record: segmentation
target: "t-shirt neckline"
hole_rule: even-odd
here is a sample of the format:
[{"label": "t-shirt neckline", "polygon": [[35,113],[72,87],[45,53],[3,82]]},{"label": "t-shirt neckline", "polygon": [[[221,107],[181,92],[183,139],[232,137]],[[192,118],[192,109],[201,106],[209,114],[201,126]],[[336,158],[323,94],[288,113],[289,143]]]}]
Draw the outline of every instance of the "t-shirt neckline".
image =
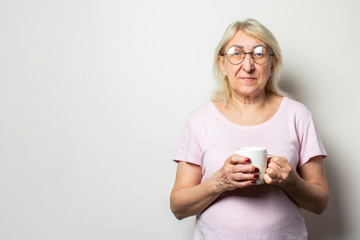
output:
[{"label": "t-shirt neckline", "polygon": [[262,123],[255,125],[242,125],[234,122],[225,117],[216,107],[214,103],[211,100],[209,104],[211,108],[215,113],[217,117],[218,117],[223,121],[229,125],[238,128],[257,128],[261,127],[266,126],[275,120],[279,114],[281,112],[284,105],[288,98],[284,96],[279,107],[274,115],[268,120]]}]

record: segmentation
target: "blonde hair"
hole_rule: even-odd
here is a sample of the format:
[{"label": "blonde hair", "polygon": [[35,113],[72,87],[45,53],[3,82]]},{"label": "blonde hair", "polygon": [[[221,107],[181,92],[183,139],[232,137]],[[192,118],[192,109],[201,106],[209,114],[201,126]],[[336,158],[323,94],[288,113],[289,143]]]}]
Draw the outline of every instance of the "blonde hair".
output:
[{"label": "blonde hair", "polygon": [[269,78],[267,83],[265,87],[265,92],[270,95],[271,94],[279,95],[282,96],[287,94],[280,90],[278,86],[278,81],[280,78],[280,73],[282,65],[282,61],[281,52],[279,45],[276,39],[272,33],[264,26],[260,23],[254,19],[247,19],[243,21],[236,21],[229,25],[224,34],[221,40],[216,48],[213,68],[216,81],[218,85],[213,94],[212,100],[217,101],[224,101],[226,104],[231,97],[231,89],[227,77],[223,75],[223,73],[219,67],[218,62],[220,55],[225,53],[225,47],[239,30],[243,31],[247,34],[263,42],[266,46],[274,55],[274,59],[275,63],[273,73]]}]

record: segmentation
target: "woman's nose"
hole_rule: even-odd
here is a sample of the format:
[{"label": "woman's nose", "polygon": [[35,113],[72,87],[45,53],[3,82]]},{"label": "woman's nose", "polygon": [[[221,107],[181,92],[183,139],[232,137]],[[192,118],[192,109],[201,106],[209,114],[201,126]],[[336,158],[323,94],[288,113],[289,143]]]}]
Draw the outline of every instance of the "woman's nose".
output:
[{"label": "woman's nose", "polygon": [[253,61],[252,56],[250,53],[246,53],[248,54],[245,54],[245,57],[243,61],[242,68],[247,72],[251,72],[254,68],[254,59]]}]

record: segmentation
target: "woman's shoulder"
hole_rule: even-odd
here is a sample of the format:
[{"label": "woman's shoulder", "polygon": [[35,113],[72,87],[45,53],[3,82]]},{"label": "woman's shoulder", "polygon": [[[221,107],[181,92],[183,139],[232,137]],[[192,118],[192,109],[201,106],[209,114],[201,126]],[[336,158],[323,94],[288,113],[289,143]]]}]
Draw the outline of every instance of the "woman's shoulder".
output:
[{"label": "woman's shoulder", "polygon": [[209,103],[202,104],[194,108],[188,115],[188,120],[190,120],[194,121],[203,119],[211,114],[213,106],[212,102],[207,102]]},{"label": "woman's shoulder", "polygon": [[286,110],[286,112],[291,113],[291,112],[297,115],[299,115],[306,116],[311,115],[311,111],[302,103],[296,100],[292,99],[288,97],[284,97],[283,102],[284,100],[284,106]]}]

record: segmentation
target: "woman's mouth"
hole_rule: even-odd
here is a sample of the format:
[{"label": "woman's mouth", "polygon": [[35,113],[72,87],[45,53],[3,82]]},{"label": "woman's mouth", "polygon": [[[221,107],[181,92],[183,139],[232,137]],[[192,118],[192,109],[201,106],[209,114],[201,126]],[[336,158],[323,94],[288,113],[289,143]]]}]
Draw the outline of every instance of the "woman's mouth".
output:
[{"label": "woman's mouth", "polygon": [[238,79],[240,79],[246,82],[251,82],[256,80],[256,78],[252,77],[241,77]]}]

